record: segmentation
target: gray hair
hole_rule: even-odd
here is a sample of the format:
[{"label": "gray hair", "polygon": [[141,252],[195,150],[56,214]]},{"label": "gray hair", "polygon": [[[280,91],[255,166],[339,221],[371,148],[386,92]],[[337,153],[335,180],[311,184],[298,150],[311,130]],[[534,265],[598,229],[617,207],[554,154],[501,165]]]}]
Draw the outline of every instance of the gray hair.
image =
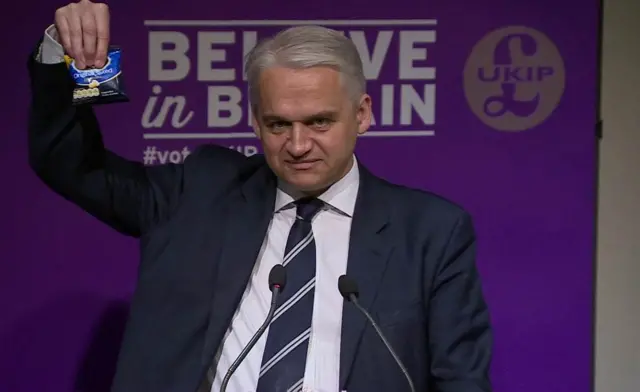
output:
[{"label": "gray hair", "polygon": [[366,82],[361,59],[354,43],[342,33],[335,30],[319,26],[308,25],[292,27],[282,31],[270,38],[260,42],[247,55],[245,59],[245,70],[248,82],[249,96],[254,114],[259,97],[259,84],[262,71],[270,67],[278,66],[295,69],[301,69],[320,66],[331,67],[341,74],[343,85],[352,100],[357,101],[366,90]]}]

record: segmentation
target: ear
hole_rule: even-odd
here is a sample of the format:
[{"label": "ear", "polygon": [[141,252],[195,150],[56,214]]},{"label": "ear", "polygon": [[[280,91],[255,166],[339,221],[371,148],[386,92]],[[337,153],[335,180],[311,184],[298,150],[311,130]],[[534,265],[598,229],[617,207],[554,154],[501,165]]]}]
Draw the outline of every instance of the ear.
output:
[{"label": "ear", "polygon": [[360,100],[356,109],[356,117],[358,124],[358,134],[361,135],[367,132],[371,124],[372,114],[372,102],[371,97],[367,94],[363,94]]}]

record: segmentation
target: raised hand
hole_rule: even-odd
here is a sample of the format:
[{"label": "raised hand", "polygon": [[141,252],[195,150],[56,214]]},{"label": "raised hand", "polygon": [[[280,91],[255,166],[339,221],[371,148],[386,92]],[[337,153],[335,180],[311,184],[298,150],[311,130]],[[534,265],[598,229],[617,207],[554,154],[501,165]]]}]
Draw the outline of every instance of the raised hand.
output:
[{"label": "raised hand", "polygon": [[103,3],[95,3],[89,0],[82,0],[78,2],[69,4],[56,10],[55,17],[55,25],[59,35],[60,42],[64,48],[66,54],[75,59],[76,67],[82,69],[89,67],[95,67],[100,68],[106,64],[110,36],[109,29],[109,7]]}]

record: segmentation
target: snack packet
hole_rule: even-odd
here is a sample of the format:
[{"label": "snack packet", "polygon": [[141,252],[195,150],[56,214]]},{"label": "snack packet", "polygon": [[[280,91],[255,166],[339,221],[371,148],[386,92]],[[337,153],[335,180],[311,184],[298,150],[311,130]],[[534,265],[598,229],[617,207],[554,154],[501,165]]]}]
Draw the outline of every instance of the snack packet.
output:
[{"label": "snack packet", "polygon": [[96,68],[76,69],[75,62],[71,57],[65,55],[65,61],[67,65],[75,84],[72,101],[73,105],[90,104],[103,104],[119,102],[128,102],[129,98],[126,93],[122,80],[121,57],[121,49],[117,47],[111,47],[108,51],[106,64],[101,68]]}]

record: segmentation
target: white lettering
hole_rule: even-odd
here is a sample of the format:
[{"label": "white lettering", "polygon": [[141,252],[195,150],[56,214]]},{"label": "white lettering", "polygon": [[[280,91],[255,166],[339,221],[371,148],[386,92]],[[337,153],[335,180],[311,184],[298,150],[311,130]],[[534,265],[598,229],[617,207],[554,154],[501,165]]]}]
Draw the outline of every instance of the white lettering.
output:
[{"label": "white lettering", "polygon": [[[189,41],[186,35],[180,32],[162,31],[153,31],[149,33],[149,58],[148,69],[150,81],[180,81],[187,77],[190,71],[190,62],[189,58],[186,54],[189,48]],[[173,63],[174,67],[169,69],[162,67],[165,62]],[[166,44],[170,44],[174,47],[170,49],[162,48]]]},{"label": "white lettering", "polygon": [[430,80],[435,79],[435,67],[414,67],[414,61],[421,60],[423,61],[427,59],[427,48],[416,48],[415,43],[436,43],[436,37],[435,31],[400,31],[399,66],[399,80]]},{"label": "white lettering", "polygon": [[198,77],[198,81],[234,81],[236,77],[234,68],[225,68],[215,69],[211,64],[215,62],[222,63],[227,61],[227,54],[225,49],[213,49],[211,45],[218,44],[231,44],[235,43],[235,33],[231,31],[223,32],[198,32],[198,67],[197,71]]},{"label": "white lettering", "polygon": [[[395,118],[396,110],[399,110],[400,125],[433,125],[435,124],[435,84],[425,84],[422,97],[412,85],[406,85],[396,86],[392,84],[381,85],[382,97],[380,106],[374,106],[374,113],[372,113],[371,126],[377,126],[376,113],[381,114],[382,123],[379,125],[390,126],[396,125]],[[422,121],[422,124],[416,124],[412,119],[414,111]],[[396,99],[396,87],[400,87],[398,100]]]},{"label": "white lettering", "polygon": [[[143,128],[163,128],[186,129],[195,116],[187,104],[187,97],[199,88],[207,88],[207,102],[206,125],[211,128],[227,128],[242,127],[245,131],[253,128],[250,98],[242,85],[237,85],[241,80],[246,81],[246,71],[243,59],[256,46],[259,36],[257,31],[230,30],[226,31],[203,31],[197,33],[197,41],[190,46],[189,37],[181,32],[171,31],[157,31],[149,33],[149,80],[156,83],[181,81],[191,76],[195,84],[173,93],[186,95],[163,95],[160,85],[154,86],[143,111],[141,121]],[[352,40],[362,61],[364,73],[375,97],[372,125],[385,127],[435,125],[435,85],[436,69],[428,55],[428,45],[436,42],[436,32],[429,30],[402,30],[390,28],[386,30],[347,30],[344,34]],[[166,162],[172,161],[176,155],[166,155]],[[398,75],[389,75],[388,72],[395,72],[397,65]],[[389,76],[398,76],[395,80]]]},{"label": "white lettering", "polygon": [[182,162],[190,155],[190,151],[188,147],[185,147],[181,150],[164,150],[160,151],[155,147],[147,147],[144,154],[145,164],[153,164],[156,160],[160,164],[164,164],[169,163],[177,164]]},{"label": "white lettering", "polygon": [[[208,127],[232,127],[238,125],[242,119],[242,109],[241,105],[242,93],[238,87],[230,86],[209,86],[208,91],[208,114],[207,123]],[[221,112],[227,112],[230,114],[226,117],[222,117]]]},{"label": "white lettering", "polygon": [[258,153],[258,149],[256,146],[250,145],[231,145],[233,146],[229,146],[229,148],[237,151],[248,157],[249,157]]},{"label": "white lettering", "polygon": [[161,163],[159,164],[163,164],[167,163],[167,159],[170,152],[171,151],[165,150],[163,151],[158,151],[157,153],[158,161]]},{"label": "white lettering", "polygon": [[435,125],[435,84],[425,84],[422,98],[418,93],[414,87],[410,85],[401,85],[401,108],[400,119],[401,125],[412,125],[412,115],[414,110],[417,113],[424,125]]},{"label": "white lettering", "polygon": [[105,69],[93,69],[81,70],[76,73],[73,74],[73,78],[80,78],[97,77],[102,76],[106,74],[109,75],[114,73],[116,71],[112,68],[109,68]]},{"label": "white lettering", "polygon": [[169,96],[162,98],[162,103],[159,111],[154,114],[159,96],[162,91],[161,86],[155,85],[152,89],[153,96],[149,98],[147,103],[143,112],[141,123],[143,128],[160,128],[164,126],[170,111],[172,111],[171,126],[174,128],[182,128],[190,122],[194,115],[193,111],[188,111],[185,115],[186,103],[186,97],[182,96]]},{"label": "white lettering", "polygon": [[176,150],[172,151],[171,152],[169,156],[169,161],[172,163],[176,164],[181,162],[182,160],[182,153],[181,155],[180,151],[174,151]]},{"label": "white lettering", "polygon": [[372,53],[370,53],[367,43],[365,35],[363,31],[349,31],[350,37],[354,44],[360,56],[363,66],[364,74],[367,80],[374,80],[378,79],[384,62],[387,55],[393,34],[393,31],[380,31],[377,35]]},{"label": "white lettering", "polygon": [[[436,43],[436,32],[432,30],[387,30],[377,31],[374,39],[368,41],[364,30],[349,30],[341,33],[350,36],[362,60],[365,75],[368,80],[378,79],[388,57],[392,42],[397,42],[398,53],[393,55],[398,59],[399,80],[434,80],[436,67],[418,66],[414,63],[427,61],[427,48],[418,45]],[[233,63],[233,59],[229,58],[227,48],[219,48],[220,45],[230,46],[242,44],[242,58],[234,59],[243,64],[241,73],[245,73],[243,60],[258,41],[257,31],[242,31],[240,40],[236,39],[236,31],[228,31],[202,31],[197,33],[197,76],[199,81],[236,81],[241,68],[228,66],[224,69],[219,65]],[[183,32],[171,31],[151,31],[149,35],[149,75],[151,81],[178,81],[183,79],[189,74],[191,65],[188,53],[190,46],[189,38]],[[172,67],[167,66],[163,63],[171,63]]]},{"label": "white lettering", "polygon": [[382,101],[381,99],[382,114],[381,118],[382,120],[382,125],[393,125],[394,117],[394,85],[390,84],[386,84],[382,86]]}]

